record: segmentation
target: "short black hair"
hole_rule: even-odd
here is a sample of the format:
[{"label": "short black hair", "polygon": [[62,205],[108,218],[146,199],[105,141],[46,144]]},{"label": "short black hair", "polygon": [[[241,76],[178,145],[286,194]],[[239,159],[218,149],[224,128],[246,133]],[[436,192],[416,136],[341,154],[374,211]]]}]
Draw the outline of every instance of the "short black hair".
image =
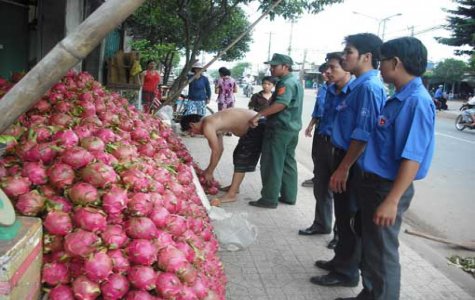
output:
[{"label": "short black hair", "polygon": [[155,61],[153,60],[148,60],[146,63],[147,67],[150,63],[155,63]]},{"label": "short black hair", "polygon": [[357,34],[346,36],[344,40],[347,45],[352,46],[357,49],[360,55],[367,53],[372,53],[372,64],[373,68],[378,69],[378,64],[380,57],[380,48],[383,42],[379,37],[371,33],[361,33]]},{"label": "short black hair", "polygon": [[324,63],[320,65],[318,69],[319,72],[322,73],[328,69],[328,67],[327,63]]},{"label": "short black hair", "polygon": [[223,76],[230,76],[231,74],[230,70],[225,67],[222,67],[218,69],[219,74]]},{"label": "short black hair", "polygon": [[419,76],[423,75],[426,70],[427,64],[427,49],[419,39],[412,37],[401,37],[385,42],[381,47],[381,56],[387,58],[398,57],[403,64],[406,71],[410,74],[415,76]]},{"label": "short black hair", "polygon": [[202,118],[204,116],[197,114],[189,114],[191,115],[186,115],[182,117],[180,121],[181,129],[183,131],[187,131],[191,128],[190,123],[195,123],[199,122]]},{"label": "short black hair", "polygon": [[334,59],[338,60],[340,65],[342,65],[343,57],[343,52],[331,52],[326,54],[326,59],[325,57],[326,62],[330,61],[330,60]]},{"label": "short black hair", "polygon": [[277,79],[275,77],[271,76],[265,76],[263,77],[261,82],[264,83],[264,81],[267,81],[273,84],[274,86],[277,82]]}]

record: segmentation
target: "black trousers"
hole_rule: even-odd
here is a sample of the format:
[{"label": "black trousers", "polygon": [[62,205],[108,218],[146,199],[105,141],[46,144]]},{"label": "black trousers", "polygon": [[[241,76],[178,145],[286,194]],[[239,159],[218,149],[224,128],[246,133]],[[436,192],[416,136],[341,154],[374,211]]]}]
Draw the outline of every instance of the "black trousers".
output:
[{"label": "black trousers", "polygon": [[[359,266],[361,259],[361,238],[355,234],[352,228],[351,224],[358,210],[357,192],[357,188],[361,179],[361,171],[356,162],[350,170],[345,193],[333,193],[336,223],[339,239],[337,245],[334,250],[335,255],[332,260],[334,267],[334,273],[349,280],[357,280],[359,277]],[[346,151],[334,148],[333,153],[333,169],[336,170],[346,154]]]},{"label": "black trousers", "polygon": [[330,232],[332,227],[333,211],[333,196],[331,191],[329,188],[329,183],[332,172],[332,163],[333,157],[332,146],[329,136],[314,133],[312,149],[312,157],[314,164],[314,182],[313,191],[316,202],[314,224],[316,226],[323,231]]}]

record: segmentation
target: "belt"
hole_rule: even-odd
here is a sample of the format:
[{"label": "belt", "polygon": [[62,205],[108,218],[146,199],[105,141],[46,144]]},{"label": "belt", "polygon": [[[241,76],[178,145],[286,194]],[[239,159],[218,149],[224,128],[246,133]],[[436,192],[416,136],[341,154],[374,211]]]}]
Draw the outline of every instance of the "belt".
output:
[{"label": "belt", "polygon": [[317,138],[324,140],[326,142],[331,142],[331,137],[327,135],[319,134],[317,134]]},{"label": "belt", "polygon": [[369,180],[382,181],[389,182],[393,182],[393,180],[390,180],[382,177],[376,174],[368,172],[362,171],[362,178]]}]

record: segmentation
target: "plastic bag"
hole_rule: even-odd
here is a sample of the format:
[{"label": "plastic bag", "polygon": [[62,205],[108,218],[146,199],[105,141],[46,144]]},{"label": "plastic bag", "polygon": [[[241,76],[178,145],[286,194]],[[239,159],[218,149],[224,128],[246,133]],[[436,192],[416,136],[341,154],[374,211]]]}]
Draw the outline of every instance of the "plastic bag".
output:
[{"label": "plastic bag", "polygon": [[248,215],[246,212],[228,213],[223,208],[212,207],[209,215],[212,221],[215,233],[222,249],[229,251],[235,251],[242,250],[250,246],[257,238],[257,227],[248,221]]},{"label": "plastic bag", "polygon": [[165,105],[157,111],[156,115],[161,119],[165,121],[166,120],[172,120],[173,116],[173,108],[169,105]]}]

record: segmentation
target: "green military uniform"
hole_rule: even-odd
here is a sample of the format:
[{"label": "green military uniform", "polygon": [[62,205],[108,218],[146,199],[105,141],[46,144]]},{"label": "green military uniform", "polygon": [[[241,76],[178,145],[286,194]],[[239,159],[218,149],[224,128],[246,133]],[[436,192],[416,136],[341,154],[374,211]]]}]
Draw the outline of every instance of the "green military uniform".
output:
[{"label": "green military uniform", "polygon": [[260,202],[270,205],[277,205],[280,196],[280,201],[292,204],[296,202],[297,197],[298,177],[297,166],[295,158],[295,149],[297,145],[299,132],[302,126],[301,116],[302,114],[303,90],[302,83],[291,73],[281,77],[277,84],[270,103],[279,103],[285,105],[286,109],[267,117],[266,130],[264,135],[261,160],[261,175],[263,187],[261,191],[261,197]]}]

